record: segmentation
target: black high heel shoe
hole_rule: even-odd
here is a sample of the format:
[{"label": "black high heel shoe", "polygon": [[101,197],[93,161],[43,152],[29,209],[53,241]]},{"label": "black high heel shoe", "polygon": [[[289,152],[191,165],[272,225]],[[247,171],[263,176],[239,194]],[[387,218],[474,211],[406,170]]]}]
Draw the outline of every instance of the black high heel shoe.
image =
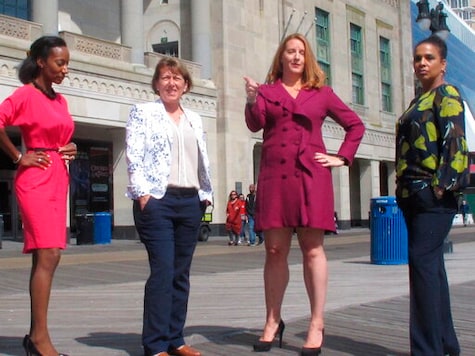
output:
[{"label": "black high heel shoe", "polygon": [[324,337],[324,329],[322,329],[322,341],[320,346],[315,348],[312,348],[302,347],[300,354],[300,356],[319,356],[321,353],[321,349],[323,345]]},{"label": "black high heel shoe", "polygon": [[[258,340],[253,346],[254,351],[257,352],[266,352],[271,350],[273,341],[264,341]],[[284,331],[285,327],[285,323],[281,320],[280,320],[278,328],[274,336],[274,340],[278,335],[279,337],[279,348],[282,348],[283,336]]]},{"label": "black high heel shoe", "polygon": [[[27,356],[42,356],[42,354],[37,350],[35,345],[34,344],[31,340],[28,334],[24,337],[22,344]],[[69,355],[65,354],[59,353],[58,356],[67,356]]]}]

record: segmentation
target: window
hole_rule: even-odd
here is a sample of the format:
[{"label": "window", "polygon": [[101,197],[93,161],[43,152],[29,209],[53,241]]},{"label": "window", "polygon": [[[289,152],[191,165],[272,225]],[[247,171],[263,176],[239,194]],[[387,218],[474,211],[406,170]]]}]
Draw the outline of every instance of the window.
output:
[{"label": "window", "polygon": [[178,52],[178,41],[174,41],[168,42],[168,39],[165,37],[161,39],[161,43],[157,44],[153,44],[152,47],[154,52],[162,54],[169,56],[178,57],[179,53]]},{"label": "window", "polygon": [[354,104],[364,105],[364,88],[363,65],[363,59],[362,36],[362,29],[358,26],[350,23],[350,42],[351,58],[352,80],[352,96]]},{"label": "window", "polygon": [[30,0],[0,0],[0,14],[2,14],[26,20],[30,19],[29,18]]},{"label": "window", "polygon": [[318,63],[327,76],[327,83],[325,84],[331,85],[330,45],[329,18],[329,13],[320,9],[316,8],[315,11],[316,33],[316,54]]},{"label": "window", "polygon": [[363,76],[358,74],[353,73],[352,76],[352,102],[358,104],[363,105],[364,103],[363,93],[364,89],[363,84]]},{"label": "window", "polygon": [[381,107],[383,111],[392,112],[392,104],[391,71],[391,62],[390,43],[389,39],[380,36],[380,49],[379,47],[380,55],[380,66],[381,88]]},{"label": "window", "polygon": [[453,8],[461,8],[468,7],[469,5],[469,0],[451,0],[450,2],[450,6]]}]

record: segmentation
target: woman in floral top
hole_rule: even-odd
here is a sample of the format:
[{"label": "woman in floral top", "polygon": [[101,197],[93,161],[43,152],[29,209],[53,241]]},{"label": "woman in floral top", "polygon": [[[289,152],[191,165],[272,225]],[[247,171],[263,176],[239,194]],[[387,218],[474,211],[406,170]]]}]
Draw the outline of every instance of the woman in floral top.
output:
[{"label": "woman in floral top", "polygon": [[451,316],[449,290],[443,258],[443,243],[450,230],[453,218],[457,210],[457,194],[467,185],[469,177],[467,144],[465,139],[463,102],[457,89],[444,81],[446,66],[447,47],[443,40],[434,35],[416,44],[413,62],[415,74],[422,87],[422,94],[416,97],[397,123],[396,151],[397,179],[396,193],[398,204],[403,212],[408,232],[409,250],[410,314],[410,327],[411,355],[458,355],[460,351]]},{"label": "woman in floral top", "polygon": [[152,80],[152,89],[160,98],[153,102],[136,104],[131,109],[126,127],[126,155],[128,167],[129,184],[126,195],[133,200],[133,214],[136,228],[149,256],[150,274],[145,286],[142,340],[145,356],[163,356],[167,355],[188,356],[200,356],[201,352],[185,344],[184,333],[190,287],[189,273],[193,255],[196,245],[201,218],[206,206],[212,203],[212,191],[208,158],[201,117],[195,112],[181,106],[181,97],[192,89],[192,78],[185,65],[176,58],[164,57],[158,62]]}]

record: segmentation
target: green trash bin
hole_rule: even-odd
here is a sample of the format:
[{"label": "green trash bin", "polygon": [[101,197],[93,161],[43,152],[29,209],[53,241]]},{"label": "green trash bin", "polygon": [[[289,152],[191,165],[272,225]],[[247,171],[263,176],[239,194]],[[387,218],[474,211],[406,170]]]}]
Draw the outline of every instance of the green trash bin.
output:
[{"label": "green trash bin", "polygon": [[408,264],[408,241],[407,230],[404,218],[402,212],[397,205],[396,198],[392,196],[383,196],[371,199],[370,219],[371,239],[371,263],[376,264],[387,265]]}]

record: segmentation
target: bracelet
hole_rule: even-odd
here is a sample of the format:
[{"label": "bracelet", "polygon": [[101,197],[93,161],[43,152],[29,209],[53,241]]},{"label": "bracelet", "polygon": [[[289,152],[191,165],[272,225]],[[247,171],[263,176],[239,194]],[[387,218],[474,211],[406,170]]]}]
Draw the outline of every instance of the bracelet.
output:
[{"label": "bracelet", "polygon": [[18,164],[22,158],[23,156],[21,152],[20,152],[16,160],[13,161],[14,164]]}]

